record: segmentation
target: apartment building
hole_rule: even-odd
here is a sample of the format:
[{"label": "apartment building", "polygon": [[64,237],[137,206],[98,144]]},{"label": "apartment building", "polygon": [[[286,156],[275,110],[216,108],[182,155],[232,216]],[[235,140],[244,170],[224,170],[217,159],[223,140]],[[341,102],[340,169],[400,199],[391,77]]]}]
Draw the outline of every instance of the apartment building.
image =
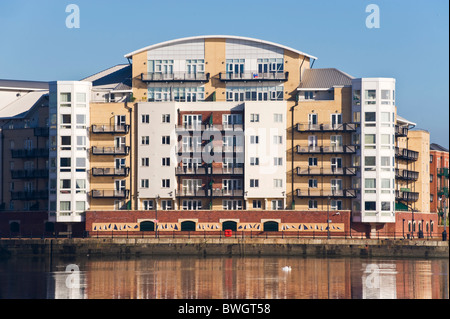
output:
[{"label": "apartment building", "polygon": [[449,196],[448,197],[449,178],[449,150],[436,143],[431,143],[430,146],[430,212],[437,212],[441,218],[443,217],[444,205],[448,214]]},{"label": "apartment building", "polygon": [[[289,47],[263,40],[233,36],[198,36],[173,40],[149,46],[125,55],[130,64],[118,65],[78,81],[58,81],[50,83],[47,92],[40,93],[44,103],[30,103],[22,98],[17,101],[29,107],[28,118],[33,107],[42,112],[40,124],[33,124],[33,135],[45,130],[32,147],[46,145],[46,153],[33,164],[3,158],[4,177],[22,167],[47,167],[47,173],[40,177],[41,186],[23,186],[45,192],[47,197],[39,197],[39,209],[48,210],[50,221],[70,226],[86,222],[86,212],[93,212],[87,230],[92,231],[127,219],[127,229],[139,230],[140,222],[150,222],[154,230],[156,218],[149,218],[144,212],[172,211],[171,229],[182,229],[181,222],[203,223],[194,212],[208,211],[223,212],[214,225],[215,229],[251,216],[254,226],[269,223],[272,230],[288,229],[281,211],[299,212],[306,216],[328,211],[347,212],[352,222],[367,226],[372,232],[378,225],[395,224],[397,212],[430,212],[429,164],[429,136],[428,132],[413,129],[415,125],[397,114],[394,78],[356,78],[335,68],[313,69],[316,57]],[[31,204],[13,203],[11,186],[22,191],[22,185],[5,179],[2,183],[3,209],[12,211],[29,209]],[[22,141],[32,132],[24,131],[24,136],[7,131],[8,119],[2,115],[3,153],[14,137]],[[145,218],[134,218],[132,212],[141,212]],[[237,212],[231,220],[226,219],[228,212]]]}]

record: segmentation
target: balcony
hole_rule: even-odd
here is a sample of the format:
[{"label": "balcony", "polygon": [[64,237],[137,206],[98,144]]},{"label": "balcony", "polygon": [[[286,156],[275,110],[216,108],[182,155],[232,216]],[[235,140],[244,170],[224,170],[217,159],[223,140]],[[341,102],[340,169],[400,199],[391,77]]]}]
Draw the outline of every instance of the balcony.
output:
[{"label": "balcony", "polygon": [[201,123],[195,124],[188,124],[184,123],[186,124],[180,124],[176,125],[176,131],[180,132],[189,131],[198,131],[200,132],[209,130],[213,131],[214,130],[223,132],[226,131],[243,131],[243,124],[199,124]]},{"label": "balcony", "polygon": [[204,167],[198,166],[200,167],[176,167],[175,172],[176,175],[203,175],[207,174],[207,169]]},{"label": "balcony", "polygon": [[441,177],[444,176],[446,178],[450,177],[449,176],[449,168],[438,168],[437,171],[437,176]]},{"label": "balcony", "polygon": [[336,168],[329,168],[309,167],[303,168],[297,167],[297,175],[300,176],[321,175],[325,175],[334,176],[338,175],[343,176],[356,176],[356,168],[354,167]]},{"label": "balcony", "polygon": [[129,133],[130,125],[92,125],[91,130],[92,133],[97,134],[125,134]]},{"label": "balcony", "polygon": [[44,199],[48,199],[48,191],[24,191],[22,192],[11,192],[11,200],[33,200]]},{"label": "balcony", "polygon": [[401,149],[397,147],[395,147],[395,157],[398,159],[410,161],[416,161],[418,160],[419,152],[414,151],[406,149]]},{"label": "balcony", "polygon": [[169,73],[165,74],[161,73],[141,73],[141,80],[144,82],[157,83],[157,82],[161,83],[176,82],[196,82],[205,83],[209,81],[210,75],[208,72],[207,74],[201,73],[195,73],[177,72]]},{"label": "balcony", "polygon": [[92,168],[92,176],[121,176],[126,177],[129,175],[130,169],[129,167],[125,167],[121,168]]},{"label": "balcony", "polygon": [[302,123],[298,123],[297,126],[297,131],[300,132],[356,132],[356,124],[352,123],[330,124],[318,124]]},{"label": "balcony", "polygon": [[249,72],[237,73],[219,73],[219,79],[224,82],[241,81],[261,82],[262,81],[284,81],[282,82],[288,81],[289,76],[289,72],[274,72],[260,73],[256,71],[247,71]]},{"label": "balcony", "polygon": [[413,202],[418,200],[419,198],[419,194],[418,192],[402,191],[396,190],[395,193],[395,199],[399,201]]},{"label": "balcony", "polygon": [[297,197],[302,198],[315,198],[313,197],[321,198],[325,198],[329,197],[334,198],[356,198],[356,190],[354,189],[335,190],[331,189],[330,190],[316,189],[312,189],[308,188],[310,189],[304,190],[297,189]]},{"label": "balcony", "polygon": [[217,167],[213,167],[212,170],[212,174],[217,175],[242,175],[244,174],[244,170],[243,167],[221,167],[223,168]]},{"label": "balcony", "polygon": [[400,126],[396,125],[395,128],[395,133],[396,137],[406,137],[408,134],[408,127]]},{"label": "balcony", "polygon": [[213,193],[211,195],[214,197],[243,197],[244,195],[244,191],[241,189],[213,189],[208,191]]},{"label": "balcony", "polygon": [[355,154],[356,152],[356,146],[354,145],[338,146],[299,146],[298,144],[297,149],[297,154]]},{"label": "balcony", "polygon": [[437,195],[440,196],[445,196],[447,199],[449,195],[449,192],[448,187],[440,187],[442,188],[438,189],[438,191]]},{"label": "balcony", "polygon": [[177,191],[176,196],[181,197],[204,197],[208,196],[208,192],[203,189],[182,189]]},{"label": "balcony", "polygon": [[396,179],[407,180],[417,181],[419,176],[419,172],[406,170],[399,169],[395,169],[395,177]]},{"label": "balcony", "polygon": [[49,173],[48,169],[32,169],[30,170],[12,170],[11,173],[11,178],[14,179],[27,179],[44,178],[48,178],[49,174]]},{"label": "balcony", "polygon": [[128,198],[129,196],[129,190],[92,190],[91,193],[91,197],[94,198],[122,198],[120,199]]},{"label": "balcony", "polygon": [[48,157],[49,155],[49,150],[48,148],[46,149],[27,149],[15,150],[11,150],[11,157],[14,158],[29,158]]},{"label": "balcony", "polygon": [[117,147],[94,147],[96,146],[92,147],[92,154],[95,155],[128,155],[130,151],[130,147],[129,146]]}]

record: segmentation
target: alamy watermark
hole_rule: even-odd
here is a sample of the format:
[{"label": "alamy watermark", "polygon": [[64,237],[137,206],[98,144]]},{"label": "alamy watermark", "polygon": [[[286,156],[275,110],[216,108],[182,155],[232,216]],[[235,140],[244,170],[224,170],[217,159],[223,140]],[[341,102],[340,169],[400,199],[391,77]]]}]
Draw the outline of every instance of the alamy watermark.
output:
[{"label": "alamy watermark", "polygon": [[76,29],[80,28],[80,9],[78,5],[74,4],[70,4],[66,6],[66,10],[65,11],[66,13],[70,13],[67,17],[65,23],[67,28],[71,29],[76,28]]},{"label": "alamy watermark", "polygon": [[65,284],[66,282],[66,287],[70,289],[78,289],[81,287],[80,280],[80,272],[79,267],[75,264],[70,264],[66,266],[66,268],[65,272],[69,274],[66,279]]},{"label": "alamy watermark", "polygon": [[371,13],[367,16],[365,24],[367,28],[372,29],[372,28],[376,28],[376,29],[380,28],[380,9],[378,5],[374,4],[369,4],[366,8],[366,13]]}]

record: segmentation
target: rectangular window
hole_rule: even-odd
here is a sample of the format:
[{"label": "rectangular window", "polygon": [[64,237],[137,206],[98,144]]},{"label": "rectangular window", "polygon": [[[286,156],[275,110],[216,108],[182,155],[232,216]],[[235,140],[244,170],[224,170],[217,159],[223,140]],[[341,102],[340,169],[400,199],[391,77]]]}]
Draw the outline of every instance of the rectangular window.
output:
[{"label": "rectangular window", "polygon": [[365,99],[368,100],[375,100],[376,98],[376,90],[365,90]]},{"label": "rectangular window", "polygon": [[272,200],[271,202],[272,206],[272,210],[282,210],[283,208],[283,200]]},{"label": "rectangular window", "polygon": [[365,188],[371,189],[375,189],[376,187],[376,179],[370,178],[366,178],[365,181]]},{"label": "rectangular window", "polygon": [[70,103],[71,101],[71,93],[60,93],[60,103]]},{"label": "rectangular window", "polygon": [[376,135],[374,134],[365,134],[365,148],[369,148],[371,149],[375,148],[376,140]]},{"label": "rectangular window", "polygon": [[368,211],[376,211],[376,202],[374,201],[366,201],[365,204],[365,210]]},{"label": "rectangular window", "polygon": [[280,157],[275,157],[274,160],[274,166],[282,166],[283,164],[283,159]]},{"label": "rectangular window", "polygon": [[273,144],[278,145],[284,144],[283,143],[283,137],[281,136],[273,136]]},{"label": "rectangular window", "polygon": [[162,166],[170,166],[170,157],[166,157],[168,158],[162,158]]},{"label": "rectangular window", "polygon": [[250,186],[251,188],[255,188],[259,187],[259,180],[257,179],[250,179]]},{"label": "rectangular window", "polygon": [[141,188],[149,188],[149,180],[147,179],[141,179]]},{"label": "rectangular window", "polygon": [[283,184],[282,179],[275,179],[273,180],[274,182],[274,188],[282,188],[283,186]]},{"label": "rectangular window", "polygon": [[308,160],[309,167],[310,166],[318,166],[318,159],[314,157],[310,157]]},{"label": "rectangular window", "polygon": [[250,136],[250,144],[259,144],[259,136]]},{"label": "rectangular window", "polygon": [[153,210],[153,200],[144,200],[142,201],[143,209],[144,210]]},{"label": "rectangular window", "polygon": [[60,180],[60,188],[63,189],[70,189],[71,187],[71,180],[69,179],[64,179]]},{"label": "rectangular window", "polygon": [[309,179],[309,188],[317,188],[318,186],[318,180],[316,179]]},{"label": "rectangular window", "polygon": [[250,114],[250,122],[259,122],[259,114]]},{"label": "rectangular window", "polygon": [[386,201],[382,201],[381,204],[381,210],[384,211],[390,211],[390,205],[391,203]]},{"label": "rectangular window", "polygon": [[149,136],[142,136],[141,141],[141,145],[149,145]]},{"label": "rectangular window", "polygon": [[283,122],[283,118],[282,114],[274,114],[274,122],[277,123],[281,123]]},{"label": "rectangular window", "polygon": [[170,114],[163,114],[162,117],[162,123],[170,123]]},{"label": "rectangular window", "polygon": [[141,117],[141,123],[146,124],[150,123],[149,122],[149,115],[147,114],[143,114]]},{"label": "rectangular window", "polygon": [[141,158],[141,166],[146,167],[150,166],[149,165],[149,158]]},{"label": "rectangular window", "polygon": [[250,157],[250,165],[253,166],[258,166],[259,164],[259,158],[257,157]]},{"label": "rectangular window", "polygon": [[60,201],[60,210],[63,211],[70,211],[71,209],[71,202],[69,201]]},{"label": "rectangular window", "polygon": [[376,122],[376,112],[365,112],[365,122]]},{"label": "rectangular window", "polygon": [[162,179],[162,188],[170,188],[170,179]]},{"label": "rectangular window", "polygon": [[172,200],[161,200],[161,209],[164,210],[172,210]]},{"label": "rectangular window", "polygon": [[253,208],[262,208],[262,205],[261,200],[253,200],[252,203]]},{"label": "rectangular window", "polygon": [[374,156],[366,156],[365,159],[365,166],[376,166],[376,157]]},{"label": "rectangular window", "polygon": [[162,136],[162,144],[165,145],[170,145],[170,136]]},{"label": "rectangular window", "polygon": [[317,209],[318,205],[317,207],[317,200],[309,200],[308,205],[309,209]]}]

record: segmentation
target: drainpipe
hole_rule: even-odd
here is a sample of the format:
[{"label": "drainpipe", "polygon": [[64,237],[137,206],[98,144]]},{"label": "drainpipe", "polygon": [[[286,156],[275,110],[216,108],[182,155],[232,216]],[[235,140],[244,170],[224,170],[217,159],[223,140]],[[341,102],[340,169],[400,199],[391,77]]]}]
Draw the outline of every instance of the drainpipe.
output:
[{"label": "drainpipe", "polygon": [[[294,104],[291,108],[292,115],[291,113],[291,192],[292,196],[291,209],[294,210],[295,206],[294,182],[294,129],[294,115],[295,107],[298,106],[298,92],[295,98],[295,106]],[[306,57],[304,55],[302,62],[300,66],[300,83],[302,80],[302,67]]]},{"label": "drainpipe", "polygon": [[[134,128],[132,124],[132,107],[128,107],[128,97],[125,101],[125,108],[128,110],[129,114],[130,127],[129,131],[130,137],[130,154],[129,152],[130,160],[129,162],[130,164],[130,208],[132,208],[133,202],[133,190],[132,192],[133,186],[133,172],[132,174],[134,155],[133,157],[132,150],[133,152],[132,143],[132,133]],[[137,210],[138,208],[136,202],[137,204],[137,198],[135,201],[134,209]]]}]

